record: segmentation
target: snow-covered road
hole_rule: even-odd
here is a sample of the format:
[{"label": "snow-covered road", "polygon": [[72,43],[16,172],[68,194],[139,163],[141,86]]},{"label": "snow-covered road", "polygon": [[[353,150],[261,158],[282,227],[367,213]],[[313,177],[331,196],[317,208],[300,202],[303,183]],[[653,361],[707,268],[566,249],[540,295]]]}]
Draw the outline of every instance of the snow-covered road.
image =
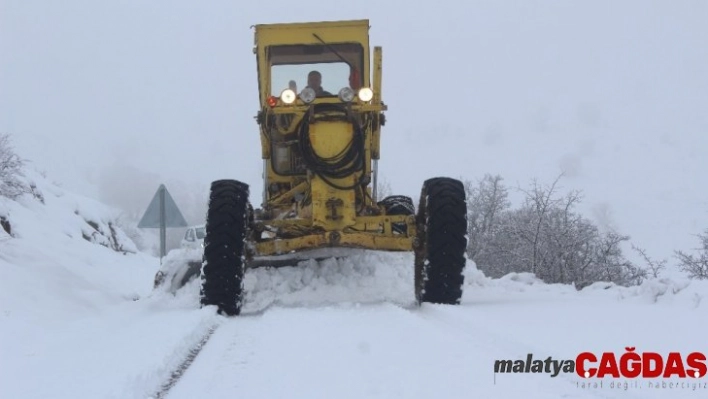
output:
[{"label": "snow-covered road", "polygon": [[[424,305],[421,309],[412,305],[412,272],[407,254],[362,254],[356,266],[349,262],[306,265],[300,268],[249,270],[249,300],[244,315],[234,318],[217,317],[212,309],[199,309],[197,280],[174,295],[156,291],[138,300],[122,302],[90,317],[83,317],[13,346],[3,343],[3,356],[13,366],[4,371],[0,396],[32,398],[145,398],[152,397],[183,398],[205,397],[216,398],[427,398],[436,397],[459,398],[479,397],[500,398],[704,398],[708,389],[650,389],[646,380],[641,387],[609,388],[610,378],[602,388],[582,388],[583,380],[573,374],[494,374],[494,360],[523,359],[530,353],[536,358],[573,359],[582,351],[623,353],[625,346],[635,346],[642,351],[706,351],[706,326],[700,299],[706,294],[705,285],[655,281],[633,289],[596,285],[579,292],[571,287],[546,285],[527,275],[512,275],[500,280],[489,280],[475,270],[468,271],[465,297],[461,306]],[[214,333],[178,380],[172,377],[213,327]]]},{"label": "snow-covered road", "polygon": [[[640,292],[628,293],[618,289],[590,291],[583,296],[573,290],[539,284],[527,276],[494,283],[479,278],[473,281],[461,307],[425,305],[420,309],[385,303],[309,306],[304,308],[274,307],[259,313],[225,321],[178,383],[168,393],[167,398],[213,397],[304,398],[462,398],[477,397],[500,398],[621,398],[706,397],[708,389],[651,389],[646,381],[627,389],[609,387],[610,378],[602,388],[583,388],[584,381],[574,374],[551,377],[546,374],[494,374],[494,360],[524,358],[531,352],[536,358],[573,359],[582,351],[614,351],[621,354],[626,346],[636,346],[642,351],[686,351],[705,350],[705,324],[691,301],[692,294],[674,296],[666,303],[650,304]],[[474,290],[474,283],[487,284]]]}]

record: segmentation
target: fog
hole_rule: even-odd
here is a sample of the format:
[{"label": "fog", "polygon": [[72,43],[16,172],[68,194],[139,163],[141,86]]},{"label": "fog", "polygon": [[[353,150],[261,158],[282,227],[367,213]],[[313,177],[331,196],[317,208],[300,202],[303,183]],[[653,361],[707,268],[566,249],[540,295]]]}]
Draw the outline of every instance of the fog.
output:
[{"label": "fog", "polygon": [[561,190],[581,189],[585,195],[581,211],[603,224],[612,225],[657,258],[669,258],[674,249],[692,249],[697,243],[693,235],[708,227],[708,189],[705,184],[708,141],[708,4],[704,0],[661,2],[633,1],[546,1],[394,2],[206,2],[125,0],[116,2],[4,0],[0,3],[0,132],[10,134],[19,153],[66,187],[136,214],[144,210],[160,184],[165,183],[190,223],[200,223],[210,181],[234,177],[250,184],[256,204],[262,191],[260,145],[255,115],[259,107],[252,25],[263,23],[369,18],[372,45],[383,45],[383,100],[390,106],[382,136],[381,175],[395,192],[417,198],[424,179],[441,175],[476,180],[486,173],[501,174],[508,185],[526,187],[534,177],[549,185],[562,171]]}]

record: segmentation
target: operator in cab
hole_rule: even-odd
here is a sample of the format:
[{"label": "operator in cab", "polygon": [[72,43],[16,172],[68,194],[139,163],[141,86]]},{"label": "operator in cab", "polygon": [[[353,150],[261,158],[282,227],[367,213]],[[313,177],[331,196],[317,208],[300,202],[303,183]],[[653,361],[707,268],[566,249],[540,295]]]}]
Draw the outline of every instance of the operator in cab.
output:
[{"label": "operator in cab", "polygon": [[314,70],[308,74],[308,82],[307,87],[312,88],[315,92],[317,97],[332,96],[332,94],[324,90],[321,85],[322,79],[321,72]]}]

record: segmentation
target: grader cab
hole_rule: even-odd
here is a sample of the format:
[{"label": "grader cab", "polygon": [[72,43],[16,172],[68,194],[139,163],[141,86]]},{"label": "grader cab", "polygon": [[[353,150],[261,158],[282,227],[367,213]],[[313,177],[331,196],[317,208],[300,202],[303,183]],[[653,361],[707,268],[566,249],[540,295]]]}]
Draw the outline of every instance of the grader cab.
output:
[{"label": "grader cab", "polygon": [[386,251],[415,251],[415,296],[418,302],[458,304],[462,294],[466,241],[466,197],[461,181],[448,178],[433,178],[424,182],[417,213],[412,199],[403,195],[377,199],[377,162],[380,156],[380,137],[387,107],[382,100],[382,48],[369,46],[369,20],[256,25],[254,53],[257,61],[260,107],[256,117],[260,132],[264,182],[259,207],[252,207],[249,185],[238,180],[218,180],[211,184],[201,276],[201,302],[203,306],[216,305],[222,314],[235,315],[240,313],[244,296],[243,277],[247,268],[293,265],[304,259],[345,255],[352,248]]}]

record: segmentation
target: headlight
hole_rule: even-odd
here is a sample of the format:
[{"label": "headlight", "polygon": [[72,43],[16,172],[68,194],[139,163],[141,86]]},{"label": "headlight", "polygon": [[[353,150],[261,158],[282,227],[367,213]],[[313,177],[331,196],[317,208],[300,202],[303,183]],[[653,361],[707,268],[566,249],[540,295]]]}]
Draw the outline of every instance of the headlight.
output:
[{"label": "headlight", "polygon": [[367,87],[364,87],[359,90],[358,95],[359,99],[364,102],[366,102],[370,101],[373,97],[373,90]]},{"label": "headlight", "polygon": [[303,102],[307,103],[311,103],[315,98],[316,97],[316,93],[314,89],[308,87],[304,89],[303,89],[301,93],[300,94],[300,98]]},{"label": "headlight", "polygon": [[344,102],[350,102],[354,99],[355,95],[354,90],[349,87],[345,87],[340,90],[338,95],[340,100]]},{"label": "headlight", "polygon": [[296,95],[294,91],[290,89],[285,89],[281,94],[280,98],[283,103],[287,104],[291,104],[295,101],[296,97]]}]

